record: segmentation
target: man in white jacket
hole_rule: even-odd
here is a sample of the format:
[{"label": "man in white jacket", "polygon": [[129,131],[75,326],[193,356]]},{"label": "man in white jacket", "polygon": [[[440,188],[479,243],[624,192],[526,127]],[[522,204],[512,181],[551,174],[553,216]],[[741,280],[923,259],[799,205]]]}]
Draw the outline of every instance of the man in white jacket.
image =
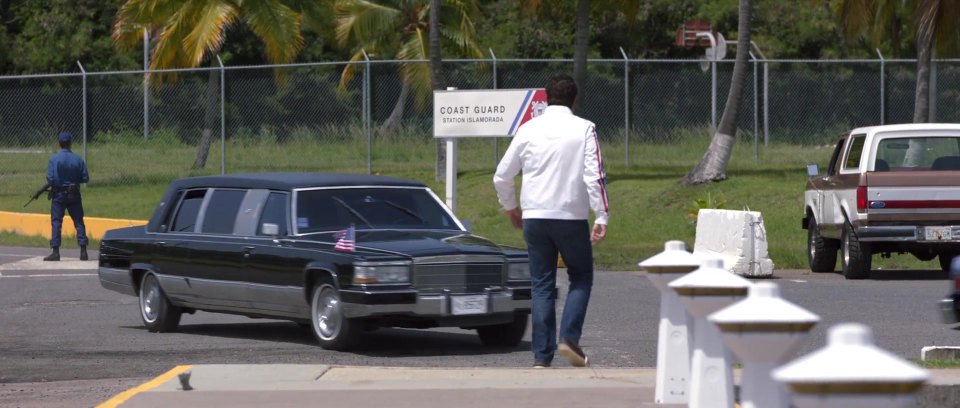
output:
[{"label": "man in white jacket", "polygon": [[[514,227],[521,229],[528,247],[532,285],[532,347],[535,368],[550,367],[556,350],[573,365],[581,367],[589,363],[579,343],[593,282],[593,261],[592,246],[605,238],[608,212],[604,170],[594,124],[573,114],[572,110],[577,96],[577,85],[569,75],[558,75],[550,79],[546,89],[548,106],[542,114],[530,120],[520,127],[499,164],[493,179],[499,202]],[[568,268],[569,288],[561,319],[559,346],[557,340],[555,303],[557,298],[556,279],[558,251]],[[517,206],[514,178],[522,171],[520,207]],[[591,233],[588,218],[591,207],[596,215]]]}]

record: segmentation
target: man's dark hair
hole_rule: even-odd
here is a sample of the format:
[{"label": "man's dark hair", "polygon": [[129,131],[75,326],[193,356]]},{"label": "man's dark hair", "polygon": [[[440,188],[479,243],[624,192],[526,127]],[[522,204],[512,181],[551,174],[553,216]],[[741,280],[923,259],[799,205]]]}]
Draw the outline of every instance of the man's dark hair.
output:
[{"label": "man's dark hair", "polygon": [[71,145],[71,143],[70,141],[66,141],[66,142],[61,141],[60,143],[59,141],[59,145],[61,149],[70,149]]},{"label": "man's dark hair", "polygon": [[577,86],[573,78],[566,74],[558,74],[551,78],[546,88],[547,99],[548,105],[562,105],[572,109],[578,92]]}]

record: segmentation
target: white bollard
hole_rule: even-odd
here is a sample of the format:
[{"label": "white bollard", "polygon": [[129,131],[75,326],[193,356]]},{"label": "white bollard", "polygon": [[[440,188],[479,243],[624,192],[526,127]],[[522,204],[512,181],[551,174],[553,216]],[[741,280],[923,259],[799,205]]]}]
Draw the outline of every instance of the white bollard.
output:
[{"label": "white bollard", "polygon": [[655,400],[656,404],[684,404],[688,402],[688,392],[690,368],[691,338],[692,320],[681,304],[678,295],[667,285],[672,281],[698,268],[701,263],[700,258],[687,251],[686,246],[682,241],[669,241],[665,243],[664,251],[639,263],[640,268],[647,272],[647,276],[661,293],[660,316],[658,332]]},{"label": "white bollard", "polygon": [[787,385],[792,395],[792,401],[797,408],[890,408],[911,406],[915,402],[916,394],[930,377],[928,372],[874,345],[872,330],[865,325],[854,323],[835,325],[829,330],[827,346],[773,371],[774,379]]},{"label": "white bollard", "polygon": [[789,396],[781,385],[773,380],[771,373],[776,367],[784,363],[786,358],[805,339],[812,328],[819,320],[818,316],[781,298],[778,285],[771,282],[758,282],[751,287],[747,298],[710,315],[707,319],[718,327],[725,343],[743,362],[743,373],[741,381],[740,404],[741,408],[789,408]]},{"label": "white bollard", "polygon": [[729,350],[724,346],[719,332],[716,326],[706,320],[708,315],[740,300],[746,296],[751,283],[747,280],[723,269],[723,261],[718,259],[708,259],[695,271],[671,282],[668,286],[675,290],[684,306],[694,319],[694,348],[691,361],[689,408],[732,408],[734,404],[734,389],[732,363]]}]

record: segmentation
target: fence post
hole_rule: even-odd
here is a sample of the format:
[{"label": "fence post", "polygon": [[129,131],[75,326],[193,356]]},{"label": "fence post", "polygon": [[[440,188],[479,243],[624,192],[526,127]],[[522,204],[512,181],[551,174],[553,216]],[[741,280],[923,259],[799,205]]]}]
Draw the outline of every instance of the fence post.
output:
[{"label": "fence post", "polygon": [[83,75],[82,76],[82,134],[83,146],[82,157],[85,163],[87,161],[87,73],[78,59],[77,63]]},{"label": "fence post", "polygon": [[757,74],[757,59],[751,50],[749,54],[753,64],[753,104],[754,112],[753,116],[754,122],[754,143],[755,163],[759,163],[759,151],[758,142],[759,137],[758,132],[758,91],[757,87],[758,83]]},{"label": "fence post", "polygon": [[367,139],[367,166],[368,174],[372,174],[372,134],[371,129],[372,115],[370,111],[370,66],[371,62],[367,53],[362,49],[363,56],[366,62],[365,66],[364,75],[363,88],[362,93],[363,97],[362,99],[364,115],[364,126]]},{"label": "fence post", "polygon": [[625,152],[625,167],[629,167],[629,92],[629,64],[628,57],[623,48],[619,47],[624,60],[624,130]]},{"label": "fence post", "polygon": [[[487,48],[490,54],[492,59],[493,70],[492,75],[493,89],[498,89],[497,66],[497,59],[492,49],[493,48]],[[494,143],[494,150],[493,155],[495,168],[499,163],[499,159],[498,155],[499,149],[499,137],[493,137]]]},{"label": "fence post", "polygon": [[220,86],[221,128],[221,174],[225,174],[225,68],[219,55],[217,55],[217,60],[220,67]]},{"label": "fence post", "polygon": [[148,78],[149,60],[149,29],[144,26],[143,49],[143,68],[144,72],[143,91],[144,131],[144,139],[148,139],[149,129],[149,82]]},{"label": "fence post", "polygon": [[885,60],[878,47],[876,50],[877,54],[880,59],[880,123],[881,125],[885,124],[885,64]]},{"label": "fence post", "polygon": [[769,63],[764,57],[764,70],[763,103],[764,125],[764,144],[766,148],[769,142],[769,71]]}]

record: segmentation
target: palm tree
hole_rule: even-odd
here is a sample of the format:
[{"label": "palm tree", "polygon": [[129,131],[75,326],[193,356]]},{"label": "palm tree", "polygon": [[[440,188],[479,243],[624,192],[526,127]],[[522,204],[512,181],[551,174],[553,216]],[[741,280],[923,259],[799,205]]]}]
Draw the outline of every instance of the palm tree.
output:
[{"label": "palm tree", "polygon": [[[302,13],[290,5],[291,1],[277,0],[243,1],[237,0],[213,0],[201,1],[179,0],[128,0],[119,9],[114,23],[112,36],[117,49],[126,50],[134,48],[144,37],[144,28],[150,28],[156,39],[151,54],[150,70],[196,67],[216,53],[222,45],[227,31],[232,24],[244,23],[263,41],[266,57],[272,63],[288,63],[293,61],[303,46],[301,31]],[[207,90],[207,105],[200,146],[193,168],[197,169],[205,167],[216,117],[216,91],[219,85],[219,70],[211,70]],[[157,73],[153,76],[155,87],[165,80],[174,81],[177,76],[167,73]]]},{"label": "palm tree", "polygon": [[[915,2],[912,11],[908,4],[898,0],[844,0],[836,4],[835,16],[849,42],[869,34],[874,47],[885,39],[888,31],[892,37],[890,39],[894,47],[898,46],[903,14],[912,15],[914,19],[906,21],[916,35],[917,53],[917,79],[915,91],[914,123],[922,123],[930,120],[930,70],[935,48],[941,55],[955,53],[960,49],[960,43],[955,28],[960,22],[960,8],[955,0],[922,0]],[[912,141],[904,159],[905,166],[918,162],[925,147],[922,142]]]},{"label": "palm tree", "polygon": [[735,63],[730,88],[721,120],[708,148],[696,166],[680,182],[687,185],[701,184],[726,179],[726,171],[735,141],[736,121],[740,105],[742,92],[746,77],[746,70],[751,33],[751,21],[752,7],[751,0],[739,0],[737,47]]},{"label": "palm tree", "polygon": [[[412,91],[417,106],[422,106],[430,95],[434,86],[429,65],[421,62],[431,57],[428,36],[430,10],[434,0],[337,0],[335,5],[337,42],[343,47],[351,47],[353,53],[350,62],[362,61],[364,52],[382,57],[400,60],[399,67],[401,83],[401,93],[390,116],[382,125],[382,129],[395,129],[401,126],[407,100]],[[441,10],[437,10],[439,42],[462,55],[480,58],[484,55],[479,47],[473,21],[479,13],[475,0],[441,0]],[[348,64],[342,72],[339,90],[343,92],[361,67],[357,64]]]}]

